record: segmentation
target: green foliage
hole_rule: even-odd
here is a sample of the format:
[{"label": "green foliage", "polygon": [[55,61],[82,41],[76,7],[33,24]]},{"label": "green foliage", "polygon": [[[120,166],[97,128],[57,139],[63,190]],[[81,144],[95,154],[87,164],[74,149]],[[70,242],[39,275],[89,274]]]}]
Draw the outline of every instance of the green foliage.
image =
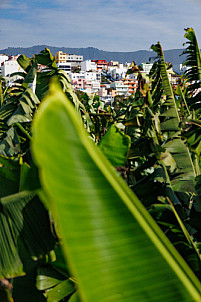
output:
[{"label": "green foliage", "polygon": [[[198,300],[200,295],[199,283],[186,265],[168,241],[164,238],[163,234],[136,197],[117,174],[106,159],[90,141],[87,136],[78,117],[70,103],[60,91],[58,84],[52,84],[49,96],[44,100],[33,126],[33,150],[35,159],[39,167],[41,180],[43,189],[50,200],[49,205],[62,235],[66,260],[78,281],[81,300],[86,301],[112,301],[131,301],[135,300],[142,301],[167,301],[174,300],[176,295],[176,300],[185,301]],[[57,127],[52,127],[57,120]],[[157,268],[154,262],[157,258]],[[154,283],[151,279],[154,274]],[[53,147],[57,145],[57,150]],[[65,154],[60,150],[65,150]],[[75,188],[72,183],[76,183]],[[118,283],[118,293],[116,287]]]},{"label": "green foliage", "polygon": [[[137,73],[138,87],[135,94],[127,98],[116,97],[112,108],[103,103],[98,96],[74,91],[69,76],[63,71],[58,69],[48,48],[30,58],[22,55],[17,59],[24,72],[15,74],[21,76],[12,87],[6,87],[4,80],[1,76],[0,89],[0,232],[1,236],[0,253],[0,299],[7,302],[12,301],[11,292],[15,301],[50,301],[133,301],[136,297],[136,301],[200,301],[200,284],[196,277],[201,280],[201,230],[200,153],[201,149],[200,136],[200,51],[194,30],[190,28],[186,30],[187,47],[184,52],[187,56],[185,63],[188,69],[182,77],[180,85],[175,89],[169,81],[168,72],[171,65],[166,63],[160,43],[151,46],[157,55],[149,76],[144,76],[138,66],[133,62],[126,74]],[[32,121],[38,111],[33,130],[34,135],[32,140]],[[32,158],[31,147],[34,151],[35,163]]]},{"label": "green foliage", "polygon": [[125,163],[127,158],[128,153],[130,146],[130,137],[126,135],[118,128],[118,124],[113,124],[107,131],[106,133],[101,140],[99,144],[100,149],[109,160],[112,165],[116,167],[124,166]]},{"label": "green foliage", "polygon": [[44,291],[48,301],[52,302],[53,301],[60,301],[65,298],[72,295],[75,291],[75,286],[74,282],[70,279],[69,279],[67,275],[55,268],[49,265],[49,266],[45,265],[47,266],[41,266],[38,268],[37,275],[37,280],[36,285],[39,291]]}]

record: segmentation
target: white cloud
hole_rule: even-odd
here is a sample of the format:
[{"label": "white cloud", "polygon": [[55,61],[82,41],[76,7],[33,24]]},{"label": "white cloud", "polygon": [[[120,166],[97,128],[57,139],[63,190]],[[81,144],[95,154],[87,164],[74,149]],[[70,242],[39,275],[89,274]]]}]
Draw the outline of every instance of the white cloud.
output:
[{"label": "white cloud", "polygon": [[[189,27],[194,27],[198,37],[198,41],[201,34],[200,16],[201,8],[197,0],[179,0],[175,1],[171,0],[167,1],[155,0],[134,0],[130,1],[116,0],[107,1],[103,0],[76,0],[72,1],[60,0],[56,2],[50,1],[45,2],[46,6],[40,7],[39,1],[31,1],[25,6],[22,1],[6,1],[12,13],[9,20],[8,10],[3,10],[7,15],[1,14],[0,24],[1,30],[0,34],[1,48],[5,48],[8,46],[29,46],[43,44],[54,46],[81,47],[93,46],[103,50],[120,51],[131,51],[141,49],[148,49],[154,43],[160,41],[164,49],[177,48],[181,48],[184,41],[184,28]],[[18,2],[19,17],[15,21],[13,5]],[[36,5],[31,9],[27,5],[31,6]],[[50,3],[54,4],[53,8]]]}]

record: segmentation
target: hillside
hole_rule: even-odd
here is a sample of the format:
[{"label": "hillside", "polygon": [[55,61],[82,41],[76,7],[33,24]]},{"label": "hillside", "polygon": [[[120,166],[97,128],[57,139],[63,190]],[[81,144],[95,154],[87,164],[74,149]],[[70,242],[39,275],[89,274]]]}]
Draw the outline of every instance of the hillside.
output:
[{"label": "hillside", "polygon": [[[49,48],[52,54],[55,55],[57,51],[61,50],[66,53],[83,55],[84,60],[91,59],[104,59],[108,62],[112,60],[122,62],[131,62],[134,60],[136,64],[140,64],[140,63],[149,61],[149,58],[155,56],[155,53],[152,51],[142,50],[130,52],[112,52],[100,50],[96,48],[92,47],[84,48],[73,48],[59,47],[55,47],[44,45],[37,45],[39,46],[34,46],[26,48],[18,47],[19,48],[10,47],[0,50],[0,53],[5,53],[8,55],[24,54],[29,57],[32,57],[33,55],[38,53],[45,48]],[[165,50],[164,55],[167,62],[171,62],[173,65],[175,70],[178,70],[179,64],[183,62],[186,56],[181,56],[183,49],[172,49],[170,50]]]}]

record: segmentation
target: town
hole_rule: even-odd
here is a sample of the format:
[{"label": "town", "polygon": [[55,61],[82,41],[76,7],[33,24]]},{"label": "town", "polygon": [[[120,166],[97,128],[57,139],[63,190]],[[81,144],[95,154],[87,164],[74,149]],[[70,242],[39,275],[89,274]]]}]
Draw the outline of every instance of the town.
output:
[{"label": "town", "polygon": [[[95,60],[83,60],[83,55],[68,54],[58,51],[55,56],[55,60],[58,68],[64,70],[69,75],[72,84],[75,90],[79,90],[87,93],[88,94],[95,94],[100,97],[101,100],[107,102],[112,103],[115,97],[119,95],[122,96],[127,97],[135,93],[137,86],[137,74],[135,73],[127,75],[127,71],[131,63],[122,63],[115,61],[106,62],[106,60],[99,59]],[[11,56],[4,54],[0,54],[0,73],[5,79],[7,86],[12,86],[12,83],[20,77],[19,73],[24,71],[17,62],[19,55]],[[175,86],[178,82],[180,77],[171,67],[168,71],[169,80]],[[142,74],[147,75],[151,70],[153,63],[147,62],[143,62],[139,65]],[[44,65],[40,67],[43,69]]]}]

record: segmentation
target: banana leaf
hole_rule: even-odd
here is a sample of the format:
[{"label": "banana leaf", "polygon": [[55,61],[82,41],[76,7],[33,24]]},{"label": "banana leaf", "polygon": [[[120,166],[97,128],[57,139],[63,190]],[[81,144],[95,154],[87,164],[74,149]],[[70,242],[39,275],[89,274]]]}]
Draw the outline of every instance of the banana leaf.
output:
[{"label": "banana leaf", "polygon": [[17,59],[18,64],[27,72],[29,72],[29,71],[31,67],[31,59],[26,56],[22,54],[23,55],[20,55]]},{"label": "banana leaf", "polygon": [[75,289],[74,282],[66,276],[62,274],[51,266],[40,266],[37,271],[37,280],[36,285],[39,291],[40,290],[41,290],[45,291],[45,296],[47,297],[47,301],[51,302],[55,301],[60,301],[75,292]]},{"label": "banana leaf", "polygon": [[188,148],[182,139],[178,137],[173,138],[175,139],[170,140],[165,144],[163,146],[172,156],[174,158],[177,168],[174,174],[173,172],[171,176],[172,177],[171,182],[172,187],[175,191],[188,192],[195,192],[195,176],[196,176],[193,164],[190,153]]},{"label": "banana leaf", "polygon": [[174,190],[183,192],[187,191],[191,192],[195,192],[195,172],[193,164],[188,147],[186,145],[180,138],[181,132],[180,119],[175,98],[173,91],[172,86],[168,78],[167,69],[162,48],[159,42],[155,45],[152,45],[152,49],[157,52],[158,59],[158,63],[160,70],[162,80],[162,84],[166,98],[161,106],[159,118],[160,118],[160,128],[163,134],[167,132],[170,133],[169,138],[166,143],[162,146],[171,154],[175,161],[177,166],[176,172],[171,174],[171,185]]},{"label": "banana leaf", "polygon": [[128,187],[103,155],[88,137],[77,114],[71,104],[60,90],[59,85],[53,83],[50,88],[50,93],[43,102],[34,123],[33,130],[33,152],[35,160],[39,168],[42,187],[49,200],[49,206],[54,216],[62,237],[65,257],[70,267],[72,273],[78,280],[79,295],[82,301],[94,302],[105,301],[112,301],[121,302],[126,301],[153,302],[182,301],[200,301],[200,284],[189,267],[167,239],[138,199]]},{"label": "banana leaf", "polygon": [[[200,50],[196,36],[195,32],[193,28],[188,28],[184,30],[186,31],[185,38],[189,40],[185,44],[189,45],[183,53],[183,54],[187,54],[186,61],[182,64],[185,66],[191,67],[185,72],[185,75],[190,82],[195,81],[196,81],[196,85],[194,85],[194,88],[198,88],[201,87],[201,57]],[[192,90],[190,85],[188,89]]]},{"label": "banana leaf", "polygon": [[37,97],[33,92],[31,88],[27,88],[24,93],[23,93],[19,99],[18,107],[17,105],[15,110],[8,120],[7,123],[9,126],[13,124],[13,123],[24,122],[30,122],[32,119],[33,114],[35,110],[40,103],[39,99]]},{"label": "banana leaf", "polygon": [[38,63],[42,65],[44,65],[52,69],[53,69],[57,70],[58,68],[55,61],[55,57],[53,57],[49,49],[47,48],[44,49],[46,50],[42,50],[39,54],[35,55],[35,58],[37,62]]},{"label": "banana leaf", "polygon": [[130,146],[131,142],[130,141],[130,137],[124,134],[117,126],[113,124],[108,130],[101,140],[98,145],[100,149],[108,159],[113,166],[118,167],[122,166],[125,164]]},{"label": "banana leaf", "polygon": [[29,257],[36,260],[43,257],[54,249],[55,245],[55,239],[51,232],[48,214],[43,205],[34,192],[25,191],[0,198],[0,278],[9,278],[24,275],[23,264],[23,259],[21,258],[21,254],[19,250],[19,241],[23,243],[29,253]]},{"label": "banana leaf", "polygon": [[162,85],[165,95],[165,100],[163,106],[164,107],[165,105],[166,109],[163,113],[162,111],[160,117],[164,117],[161,121],[161,130],[164,131],[177,131],[181,128],[179,126],[180,120],[174,95],[172,87],[169,80],[167,72],[167,68],[164,57],[163,51],[160,43],[159,42],[156,44],[151,46],[151,49],[155,51],[156,52],[159,59],[158,63],[162,80]]}]

